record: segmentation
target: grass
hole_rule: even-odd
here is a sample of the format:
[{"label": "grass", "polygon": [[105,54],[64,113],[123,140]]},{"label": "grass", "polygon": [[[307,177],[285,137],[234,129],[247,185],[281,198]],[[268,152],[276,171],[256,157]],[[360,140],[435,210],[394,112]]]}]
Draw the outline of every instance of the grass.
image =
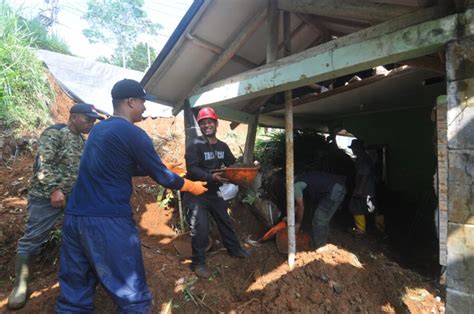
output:
[{"label": "grass", "polygon": [[35,24],[36,31],[32,33],[25,21],[3,0],[0,4],[0,130],[12,131],[16,135],[29,131],[41,129],[51,123],[48,105],[54,100],[54,94],[47,79],[42,63],[35,57],[31,47],[39,46],[39,25]]}]

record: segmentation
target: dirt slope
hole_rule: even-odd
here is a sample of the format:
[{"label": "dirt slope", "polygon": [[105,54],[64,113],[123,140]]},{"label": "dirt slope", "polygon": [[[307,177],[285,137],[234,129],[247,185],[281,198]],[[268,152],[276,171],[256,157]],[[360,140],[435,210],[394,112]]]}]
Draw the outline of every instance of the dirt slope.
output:
[{"label": "dirt slope", "polygon": [[[279,254],[273,241],[254,247],[247,239],[257,239],[265,231],[245,205],[233,206],[233,217],[239,238],[252,253],[251,257],[245,260],[231,258],[222,247],[218,234],[213,231],[213,243],[209,256],[209,265],[215,274],[208,280],[197,279],[189,269],[190,260],[179,257],[172,243],[179,221],[177,207],[161,208],[156,201],[158,189],[151,179],[141,178],[134,181],[134,191],[132,206],[142,239],[142,248],[149,285],[154,297],[153,313],[166,312],[187,313],[200,312],[261,313],[287,312],[374,313],[444,313],[444,301],[437,297],[439,293],[434,286],[419,275],[398,265],[385,256],[380,240],[372,237],[363,239],[354,238],[336,227],[332,229],[328,245],[323,252],[297,252],[295,270],[288,270],[286,256]],[[33,159],[33,153],[25,152],[16,160],[0,165],[0,303],[0,312],[9,312],[6,308],[7,297],[13,283],[14,261],[16,242],[22,234],[27,215],[25,211],[27,191]],[[31,283],[31,296],[27,306],[17,313],[52,313],[59,290],[56,274],[57,268],[57,246],[48,249],[37,264]],[[149,119],[139,124],[155,139],[158,150],[166,160],[183,161],[184,143],[182,121],[178,119]],[[230,131],[227,123],[221,123],[219,130],[222,138],[231,143],[236,155],[245,137],[245,126],[235,131]],[[115,311],[115,305],[99,286],[96,297],[96,313],[109,313]],[[55,118],[64,123],[71,103],[66,97],[51,108],[58,108]]]}]

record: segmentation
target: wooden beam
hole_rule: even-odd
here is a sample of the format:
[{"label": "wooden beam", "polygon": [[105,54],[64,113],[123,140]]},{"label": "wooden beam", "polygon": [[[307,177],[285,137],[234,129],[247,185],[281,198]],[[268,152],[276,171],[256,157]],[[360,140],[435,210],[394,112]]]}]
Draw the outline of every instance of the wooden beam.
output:
[{"label": "wooden beam", "polygon": [[384,21],[413,12],[413,8],[398,5],[373,3],[363,0],[358,1],[350,0],[320,0],[316,1],[306,0],[278,0],[278,7],[283,10],[289,11],[293,13],[314,14],[325,16],[347,18],[365,21],[379,22]]},{"label": "wooden beam", "polygon": [[[342,86],[326,91],[326,92],[307,96],[293,99],[293,106],[295,107],[318,101],[330,97],[343,93],[375,83],[379,81],[387,79],[391,79],[406,75],[417,70],[413,68],[398,68],[391,71],[387,74],[374,75],[370,77]],[[278,111],[280,111],[286,107],[283,103],[281,104],[276,104],[272,106],[261,111],[262,114],[266,114]]]},{"label": "wooden beam", "polygon": [[[267,5],[267,31],[268,29],[267,44],[266,59],[267,63],[273,62],[277,59],[278,55],[278,47],[279,25],[279,12],[277,4],[274,0],[268,0]],[[256,138],[256,134],[258,125],[256,121],[253,123],[249,123],[245,145],[244,156],[244,163],[248,164],[253,162],[254,154],[254,149]]]},{"label": "wooden beam", "polygon": [[[381,34],[372,38],[373,34],[382,31],[378,28],[361,31],[356,38],[350,35],[313,48],[278,61],[274,64],[240,74],[204,87],[191,97],[190,101],[193,107],[208,104],[216,105],[249,99],[256,97],[299,87],[368,69],[381,64],[394,63],[433,53],[442,48],[445,43],[457,37],[458,28],[462,26],[457,23],[460,18],[470,22],[464,25],[468,33],[473,34],[473,10],[467,10],[465,14],[448,16],[440,19],[430,21],[389,33],[386,32],[394,25],[385,25],[385,31]],[[364,37],[371,37],[366,41]]]},{"label": "wooden beam", "polygon": [[[306,129],[317,130],[323,132],[328,132],[328,128],[327,128],[326,124],[319,121],[312,120],[308,121],[304,119],[299,119],[294,122],[294,129],[302,130]],[[284,117],[268,115],[260,115],[258,119],[258,124],[262,126],[266,126],[276,128],[285,128],[285,121]]]},{"label": "wooden beam", "polygon": [[320,23],[315,20],[311,15],[303,14],[296,14],[298,18],[299,18],[305,23],[316,33],[317,33],[319,38],[323,41],[325,41],[329,39],[330,35],[326,27]]},{"label": "wooden beam", "polygon": [[317,21],[317,22],[325,27],[329,31],[327,32],[333,34],[335,33],[350,34],[372,26],[372,24],[365,22],[361,22],[345,20],[337,18],[325,17],[319,17],[311,14],[312,19]]},{"label": "wooden beam", "polygon": [[[254,113],[255,113],[263,106],[264,106],[273,95],[272,96],[271,94],[257,99],[254,101],[244,106],[241,110],[245,112]],[[295,36],[303,29],[305,25],[307,25],[303,20],[302,23],[297,26],[290,34],[291,38]],[[316,39],[316,40],[309,44],[309,47],[311,47],[322,40],[324,39],[320,36]],[[238,122],[231,122],[230,126],[232,130],[236,128],[239,124]],[[279,51],[284,45],[284,41],[282,41],[278,46]]]},{"label": "wooden beam", "polygon": [[[195,35],[191,35],[189,33],[185,35],[186,39],[190,40],[191,42],[197,46],[208,50],[218,55],[223,54],[221,53],[225,50],[224,49],[215,44],[205,40]],[[236,54],[232,58],[232,60],[242,65],[251,69],[259,66],[260,65],[256,63],[240,56]]]},{"label": "wooden beam", "polygon": [[266,60],[266,64],[271,63],[278,59],[278,48],[279,26],[279,12],[278,7],[276,1],[272,0],[268,0],[268,9],[267,28],[268,32],[267,41],[268,39],[267,45]]},{"label": "wooden beam", "polygon": [[215,111],[219,117],[221,119],[229,121],[237,121],[241,123],[249,124],[256,123],[256,116],[252,114],[247,113],[227,107],[221,106],[217,107],[214,107]]},{"label": "wooden beam", "polygon": [[445,74],[445,65],[440,59],[440,58],[432,56],[424,56],[420,57],[408,60],[404,60],[400,62],[399,63],[403,65],[407,65],[412,67],[419,68],[428,69],[436,72],[441,74]]},{"label": "wooden beam", "polygon": [[[273,94],[269,94],[262,97],[260,97],[256,99],[242,108],[241,111],[251,113],[256,113],[259,108],[266,104],[269,99],[273,96]],[[232,130],[236,128],[239,124],[238,122],[231,122],[230,126]]]},{"label": "wooden beam", "polygon": [[267,14],[266,10],[263,10],[254,16],[244,23],[244,27],[238,31],[241,31],[233,39],[230,44],[208,68],[207,72],[203,74],[200,80],[195,84],[187,95],[179,100],[175,108],[173,108],[173,114],[177,114],[182,108],[185,100],[200,87],[207,83],[210,78],[223,68],[223,67],[237,52],[242,46],[259,27],[264,21]]}]

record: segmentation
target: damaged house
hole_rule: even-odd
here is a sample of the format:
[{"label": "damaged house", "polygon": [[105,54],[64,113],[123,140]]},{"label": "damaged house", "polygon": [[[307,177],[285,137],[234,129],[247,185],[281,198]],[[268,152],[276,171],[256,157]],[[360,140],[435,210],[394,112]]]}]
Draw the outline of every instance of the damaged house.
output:
[{"label": "damaged house", "polygon": [[[187,13],[142,81],[148,91],[159,97],[158,102],[172,107],[175,115],[184,110],[187,136],[192,136],[195,129],[193,112],[204,105],[213,107],[222,119],[249,125],[243,162],[252,162],[257,127],[285,128],[287,140],[287,182],[293,182],[293,131],[307,129],[328,133],[349,134],[362,139],[376,150],[381,161],[384,181],[400,205],[388,208],[387,217],[399,218],[398,232],[411,229],[423,206],[434,199],[438,207],[439,263],[447,267],[447,311],[467,313],[474,307],[474,214],[473,189],[474,111],[473,107],[474,81],[473,1],[440,0],[335,0],[331,1],[281,0],[195,0]],[[421,228],[429,222],[422,220],[414,227]],[[289,247],[289,263],[294,255],[294,248]],[[287,197],[292,198],[293,190],[287,189]],[[437,198],[432,195],[433,185]]]}]

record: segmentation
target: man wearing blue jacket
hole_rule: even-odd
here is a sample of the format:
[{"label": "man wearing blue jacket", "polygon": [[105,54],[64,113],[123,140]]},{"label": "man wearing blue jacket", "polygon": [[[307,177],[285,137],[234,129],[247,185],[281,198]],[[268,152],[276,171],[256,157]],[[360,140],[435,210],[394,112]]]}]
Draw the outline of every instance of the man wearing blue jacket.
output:
[{"label": "man wearing blue jacket", "polygon": [[167,169],[156,152],[149,136],[141,129],[133,124],[142,120],[142,115],[145,110],[144,101],[152,99],[137,81],[125,79],[116,83],[111,91],[114,110],[114,116],[96,125],[91,132],[85,147],[80,164],[78,178],[65,210],[60,257],[59,281],[61,290],[56,306],[57,313],[69,313],[74,312],[93,313],[93,299],[96,286],[99,282],[115,302],[120,313],[147,313],[151,302],[151,294],[147,286],[139,236],[133,217],[130,202],[132,191],[132,176],[147,175],[166,188],[175,189],[199,195],[206,191],[205,182],[194,182],[180,177]]}]

